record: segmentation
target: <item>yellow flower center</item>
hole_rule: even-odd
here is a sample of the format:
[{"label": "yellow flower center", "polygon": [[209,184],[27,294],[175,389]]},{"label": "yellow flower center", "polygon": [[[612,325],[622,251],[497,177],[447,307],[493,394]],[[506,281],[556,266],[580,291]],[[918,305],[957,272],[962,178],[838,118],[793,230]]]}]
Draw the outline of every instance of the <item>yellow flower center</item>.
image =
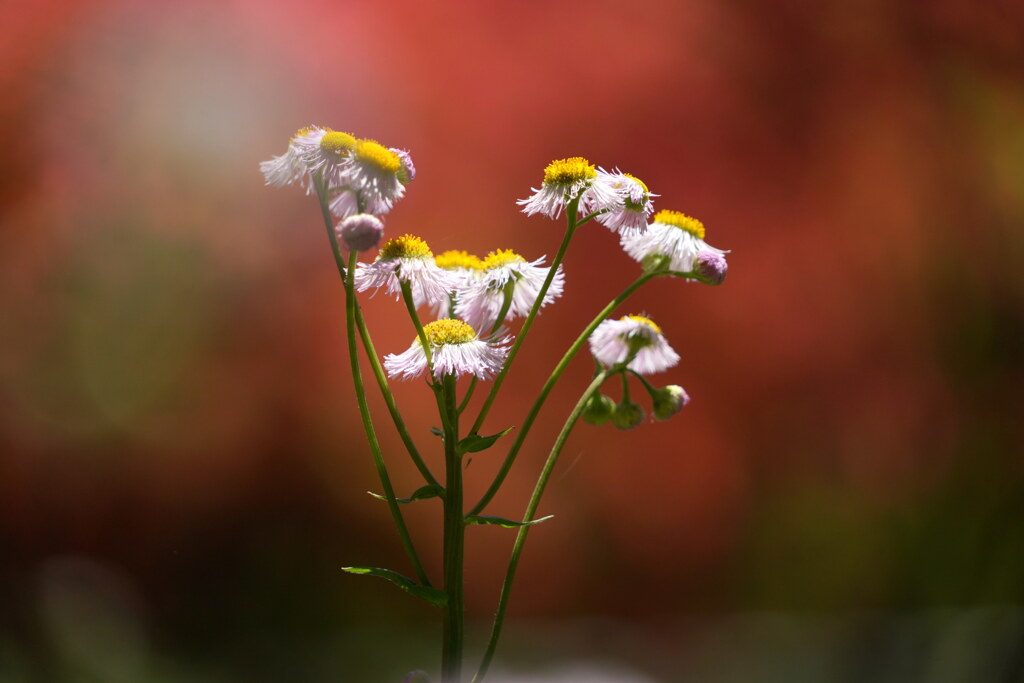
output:
[{"label": "yellow flower center", "polygon": [[460,320],[450,319],[443,319],[427,323],[423,328],[426,337],[432,345],[461,344],[473,341],[477,336],[475,330],[468,324]]},{"label": "yellow flower center", "polygon": [[349,154],[356,145],[356,138],[350,134],[338,131],[329,131],[323,135],[320,141],[320,146],[323,151],[327,153],[332,153],[339,156]]},{"label": "yellow flower center", "polygon": [[647,185],[640,179],[633,175],[628,173],[623,173],[624,176],[632,180],[641,186],[645,193],[649,193],[649,189]]},{"label": "yellow flower center", "polygon": [[330,129],[325,127],[311,126],[303,127],[297,130],[293,136],[291,137],[290,142],[294,142],[297,138],[302,137],[311,133],[316,129],[330,131]]},{"label": "yellow flower center", "polygon": [[355,143],[354,153],[357,159],[388,173],[397,173],[402,167],[401,160],[399,156],[374,140],[364,139]]},{"label": "yellow flower center", "polygon": [[667,210],[663,210],[654,215],[654,222],[665,224],[678,228],[691,234],[699,239],[703,239],[705,235],[705,229],[702,223],[698,220],[680,212]]},{"label": "yellow flower center", "polygon": [[591,180],[597,176],[595,167],[582,157],[572,157],[553,161],[544,169],[544,185],[571,185],[580,181]]},{"label": "yellow flower center", "polygon": [[420,238],[409,234],[406,234],[387,241],[380,249],[378,259],[419,258],[432,257],[432,253],[426,242]]},{"label": "yellow flower center", "polygon": [[652,320],[644,316],[638,315],[628,315],[621,318],[624,321],[634,321],[646,325],[661,335],[661,328]]},{"label": "yellow flower center", "polygon": [[483,260],[482,264],[484,269],[492,269],[506,265],[510,263],[523,262],[526,260],[512,250],[499,249],[495,251],[491,251]]},{"label": "yellow flower center", "polygon": [[464,269],[471,270],[483,270],[483,263],[480,258],[463,250],[449,250],[435,257],[435,263],[441,268],[448,270]]}]

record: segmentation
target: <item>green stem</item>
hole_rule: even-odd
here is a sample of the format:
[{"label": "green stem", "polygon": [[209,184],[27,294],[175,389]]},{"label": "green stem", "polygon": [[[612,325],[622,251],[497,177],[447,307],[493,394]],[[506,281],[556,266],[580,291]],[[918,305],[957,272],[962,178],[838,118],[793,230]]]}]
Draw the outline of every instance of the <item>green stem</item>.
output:
[{"label": "green stem", "polygon": [[[516,278],[510,278],[504,287],[503,296],[503,303],[495,322],[490,331],[488,336],[493,336],[504,321],[510,308],[513,297],[516,284]],[[474,391],[479,381],[477,377],[473,376],[465,394],[457,409],[460,416],[468,405]]]},{"label": "green stem", "polygon": [[[604,370],[597,374],[580,398],[562,428],[551,450],[538,479],[523,517],[523,523],[528,522],[535,518],[536,510],[561,452],[573,428],[590,397],[597,391],[612,371]],[[524,543],[531,527],[527,525],[519,527],[501,591],[489,641],[479,669],[473,679],[473,683],[478,683],[483,680],[491,662],[500,636],[512,586]]]},{"label": "green stem", "polygon": [[436,486],[441,486],[420,455],[407,429],[390,388],[386,375],[375,349],[357,300],[356,305],[356,324],[368,358],[381,393],[394,423],[395,427],[413,462],[428,484]]},{"label": "green stem", "polygon": [[642,275],[605,306],[576,339],[553,370],[526,417],[503,463],[491,485],[477,504],[470,510],[469,514],[479,514],[498,491],[514,462],[521,447],[550,392],[573,358],[586,343],[594,329],[616,308],[629,298],[636,290],[650,280],[664,273],[648,273]]},{"label": "green stem", "polygon": [[607,209],[602,209],[604,210],[597,211],[590,214],[578,221],[576,227],[579,227],[590,221],[598,216],[607,212]]},{"label": "green stem", "polygon": [[441,381],[441,389],[443,409],[447,414],[444,439],[446,473],[444,507],[444,590],[448,597],[445,610],[442,658],[442,683],[460,683],[464,633],[464,557],[465,523],[463,512],[462,464],[459,450],[458,418],[455,402],[455,375],[445,375]]},{"label": "green stem", "polygon": [[[430,583],[419,559],[398,505],[371,419],[367,402],[358,359],[358,350],[356,338],[354,278],[347,278],[346,283],[346,303],[347,335],[352,377],[357,401],[364,429],[389,508],[408,556],[421,583],[429,587]],[[352,250],[349,259],[349,272],[353,269],[357,263],[358,253]]]},{"label": "green stem", "polygon": [[495,334],[505,320],[511,305],[517,281],[516,277],[511,277],[503,288],[503,301],[502,306],[494,323],[488,335],[491,336]]},{"label": "green stem", "polygon": [[520,348],[528,333],[533,321],[542,305],[547,291],[551,284],[564,257],[577,226],[578,208],[580,197],[578,196],[569,202],[566,210],[567,222],[567,228],[560,246],[552,262],[547,276],[530,311],[525,319],[518,335],[513,343],[504,366],[495,378],[491,389],[469,433],[477,434],[484,421],[509,370]]},{"label": "green stem", "polygon": [[[376,381],[398,433],[416,467],[421,473],[428,484],[439,485],[420,455],[408,432],[389,386],[386,375],[376,352],[361,312],[361,308],[356,300],[355,307],[355,319],[366,354],[371,364]],[[344,286],[346,275],[344,260],[333,225],[333,219],[330,212],[322,176],[313,178],[334,257]],[[357,197],[361,207],[361,198]]]},{"label": "green stem", "polygon": [[[641,374],[631,369],[627,369],[627,371],[638,379],[652,398],[653,399],[657,394],[657,389]],[[623,375],[624,379],[625,375]]]},{"label": "green stem", "polygon": [[470,400],[479,381],[477,377],[473,376],[462,400],[457,409],[457,413],[461,416],[468,405]]},{"label": "green stem", "polygon": [[418,315],[412,294],[410,284],[406,281],[400,280],[402,296],[420,342],[424,351],[431,378],[433,378],[433,365],[430,344],[427,339],[422,325]]},{"label": "green stem", "polygon": [[325,226],[326,227],[333,253],[339,273],[343,283],[346,281],[346,272],[344,258],[341,252],[336,233],[334,229],[333,218],[330,212],[326,188],[322,174],[313,174],[313,181],[316,190]]}]

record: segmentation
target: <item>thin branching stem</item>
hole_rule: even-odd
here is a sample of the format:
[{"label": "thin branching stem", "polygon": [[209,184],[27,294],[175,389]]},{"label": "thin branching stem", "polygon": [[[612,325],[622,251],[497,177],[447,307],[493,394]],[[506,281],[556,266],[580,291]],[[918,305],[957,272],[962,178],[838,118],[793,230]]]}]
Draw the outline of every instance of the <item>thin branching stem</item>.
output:
[{"label": "thin branching stem", "polygon": [[561,452],[572,430],[590,398],[610,375],[618,370],[602,370],[595,377],[579,399],[563,426],[548,456],[534,489],[523,517],[524,526],[519,527],[503,583],[492,629],[486,650],[479,668],[473,679],[473,683],[481,683],[491,663],[501,632],[512,585],[525,541],[531,527],[527,523],[533,520],[538,506]]},{"label": "thin branching stem", "polygon": [[[400,510],[373,425],[365,395],[358,358],[358,350],[356,337],[355,310],[356,303],[353,279],[349,277],[346,281],[346,309],[348,346],[353,384],[364,429],[378,475],[380,479],[388,506],[400,536],[402,544],[413,566],[418,579],[423,585],[430,586],[430,582],[418,556]],[[353,269],[357,262],[358,253],[352,250],[349,260],[349,272]]]}]

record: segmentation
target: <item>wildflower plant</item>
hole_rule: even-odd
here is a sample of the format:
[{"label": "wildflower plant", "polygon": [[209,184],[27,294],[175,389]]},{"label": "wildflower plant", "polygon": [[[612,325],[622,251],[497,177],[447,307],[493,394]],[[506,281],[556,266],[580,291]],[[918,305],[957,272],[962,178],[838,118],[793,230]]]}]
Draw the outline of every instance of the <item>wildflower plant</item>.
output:
[{"label": "wildflower plant", "polygon": [[[442,610],[441,682],[462,682],[464,639],[464,551],[466,526],[481,524],[517,529],[489,638],[473,682],[484,680],[498,644],[520,556],[531,526],[548,518],[535,516],[555,465],[577,420],[631,430],[645,421],[648,412],[630,396],[630,381],[637,382],[649,396],[654,419],[670,419],[690,401],[688,394],[678,384],[655,388],[646,376],[670,370],[681,359],[648,313],[609,317],[645,283],[662,276],[718,286],[726,278],[726,252],[707,245],[701,222],[678,211],[653,212],[654,195],[639,178],[619,171],[606,172],[579,156],[553,161],[544,169],[542,186],[518,202],[525,214],[557,219],[564,215],[567,229],[551,263],[498,248],[482,258],[454,248],[436,255],[421,237],[405,234],[382,241],[385,231],[384,218],[402,197],[417,173],[409,152],[325,127],[312,126],[299,130],[289,141],[285,153],[259,165],[268,186],[296,185],[316,195],[346,297],[347,343],[357,405],[383,493],[373,495],[386,503],[415,577],[377,567],[345,567],[345,572],[382,577]],[[465,456],[500,446],[513,428],[482,434],[490,411],[540,309],[557,303],[567,280],[561,264],[577,231],[593,220],[616,234],[626,254],[640,263],[638,277],[596,315],[559,360],[519,426],[488,489],[470,506],[462,483]],[[596,369],[548,452],[522,518],[514,520],[483,514],[504,482],[549,395],[572,360],[588,342]],[[438,478],[421,455],[398,407],[388,381],[423,378],[437,405],[444,458],[444,474]],[[424,484],[405,499],[396,496],[367,402],[360,361],[361,346],[393,425]],[[406,350],[379,357],[356,294],[381,290],[403,301],[414,339]],[[434,497],[443,505],[443,577],[428,577],[403,517],[402,506]],[[472,423],[467,419],[471,396],[481,381],[491,385]],[[622,387],[619,402],[601,392],[603,385],[617,377]],[[462,396],[457,395],[457,378],[471,376]],[[423,323],[420,310],[428,309],[437,319]],[[517,331],[505,327],[521,320]],[[366,255],[380,245],[375,257]],[[417,681],[427,675],[414,671]]]}]

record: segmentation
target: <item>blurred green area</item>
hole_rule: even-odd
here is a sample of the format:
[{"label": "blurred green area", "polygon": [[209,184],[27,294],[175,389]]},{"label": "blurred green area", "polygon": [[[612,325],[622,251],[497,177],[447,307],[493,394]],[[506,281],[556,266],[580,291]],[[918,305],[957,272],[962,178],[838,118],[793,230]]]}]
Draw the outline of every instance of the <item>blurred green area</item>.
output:
[{"label": "blurred green area", "polygon": [[[574,154],[639,174],[659,194],[658,207],[683,209],[707,223],[710,243],[731,249],[729,280],[717,289],[658,282],[634,304],[660,321],[685,360],[666,382],[682,383],[695,401],[674,420],[629,432],[580,426],[543,507],[557,518],[530,536],[495,679],[512,681],[1024,681],[1024,125],[1024,12],[1012,3],[771,3],[653,2],[629,22],[614,3],[575,1],[537,8],[456,2],[444,6],[251,2],[243,6],[44,0],[11,11],[0,42],[0,405],[0,682],[397,681],[414,668],[436,669],[437,615],[384,582],[341,574],[344,564],[407,567],[382,507],[362,492],[377,487],[347,387],[341,293],[314,205],[299,192],[263,189],[256,163],[282,151],[292,129],[316,121],[410,148],[421,175],[388,221],[388,231],[422,233],[434,247],[553,254],[559,229],[514,210],[549,159]],[[569,252],[566,296],[539,320],[516,381],[493,414],[495,428],[513,425],[569,339],[635,272],[608,234],[593,229]],[[491,528],[469,535],[471,647],[481,646],[512,535]],[[517,516],[542,454],[590,370],[582,360],[552,400],[494,513]],[[412,337],[396,306],[377,296],[365,309],[382,354],[406,347]],[[440,562],[436,506],[423,501],[409,520],[432,572]],[[396,389],[418,441],[429,444],[430,407],[412,385]],[[466,477],[482,491],[495,463],[478,456]],[[413,491],[416,472],[392,457],[399,492]],[[365,31],[337,32],[347,26],[386,26],[386,51]],[[380,422],[389,457],[401,447]]]}]

